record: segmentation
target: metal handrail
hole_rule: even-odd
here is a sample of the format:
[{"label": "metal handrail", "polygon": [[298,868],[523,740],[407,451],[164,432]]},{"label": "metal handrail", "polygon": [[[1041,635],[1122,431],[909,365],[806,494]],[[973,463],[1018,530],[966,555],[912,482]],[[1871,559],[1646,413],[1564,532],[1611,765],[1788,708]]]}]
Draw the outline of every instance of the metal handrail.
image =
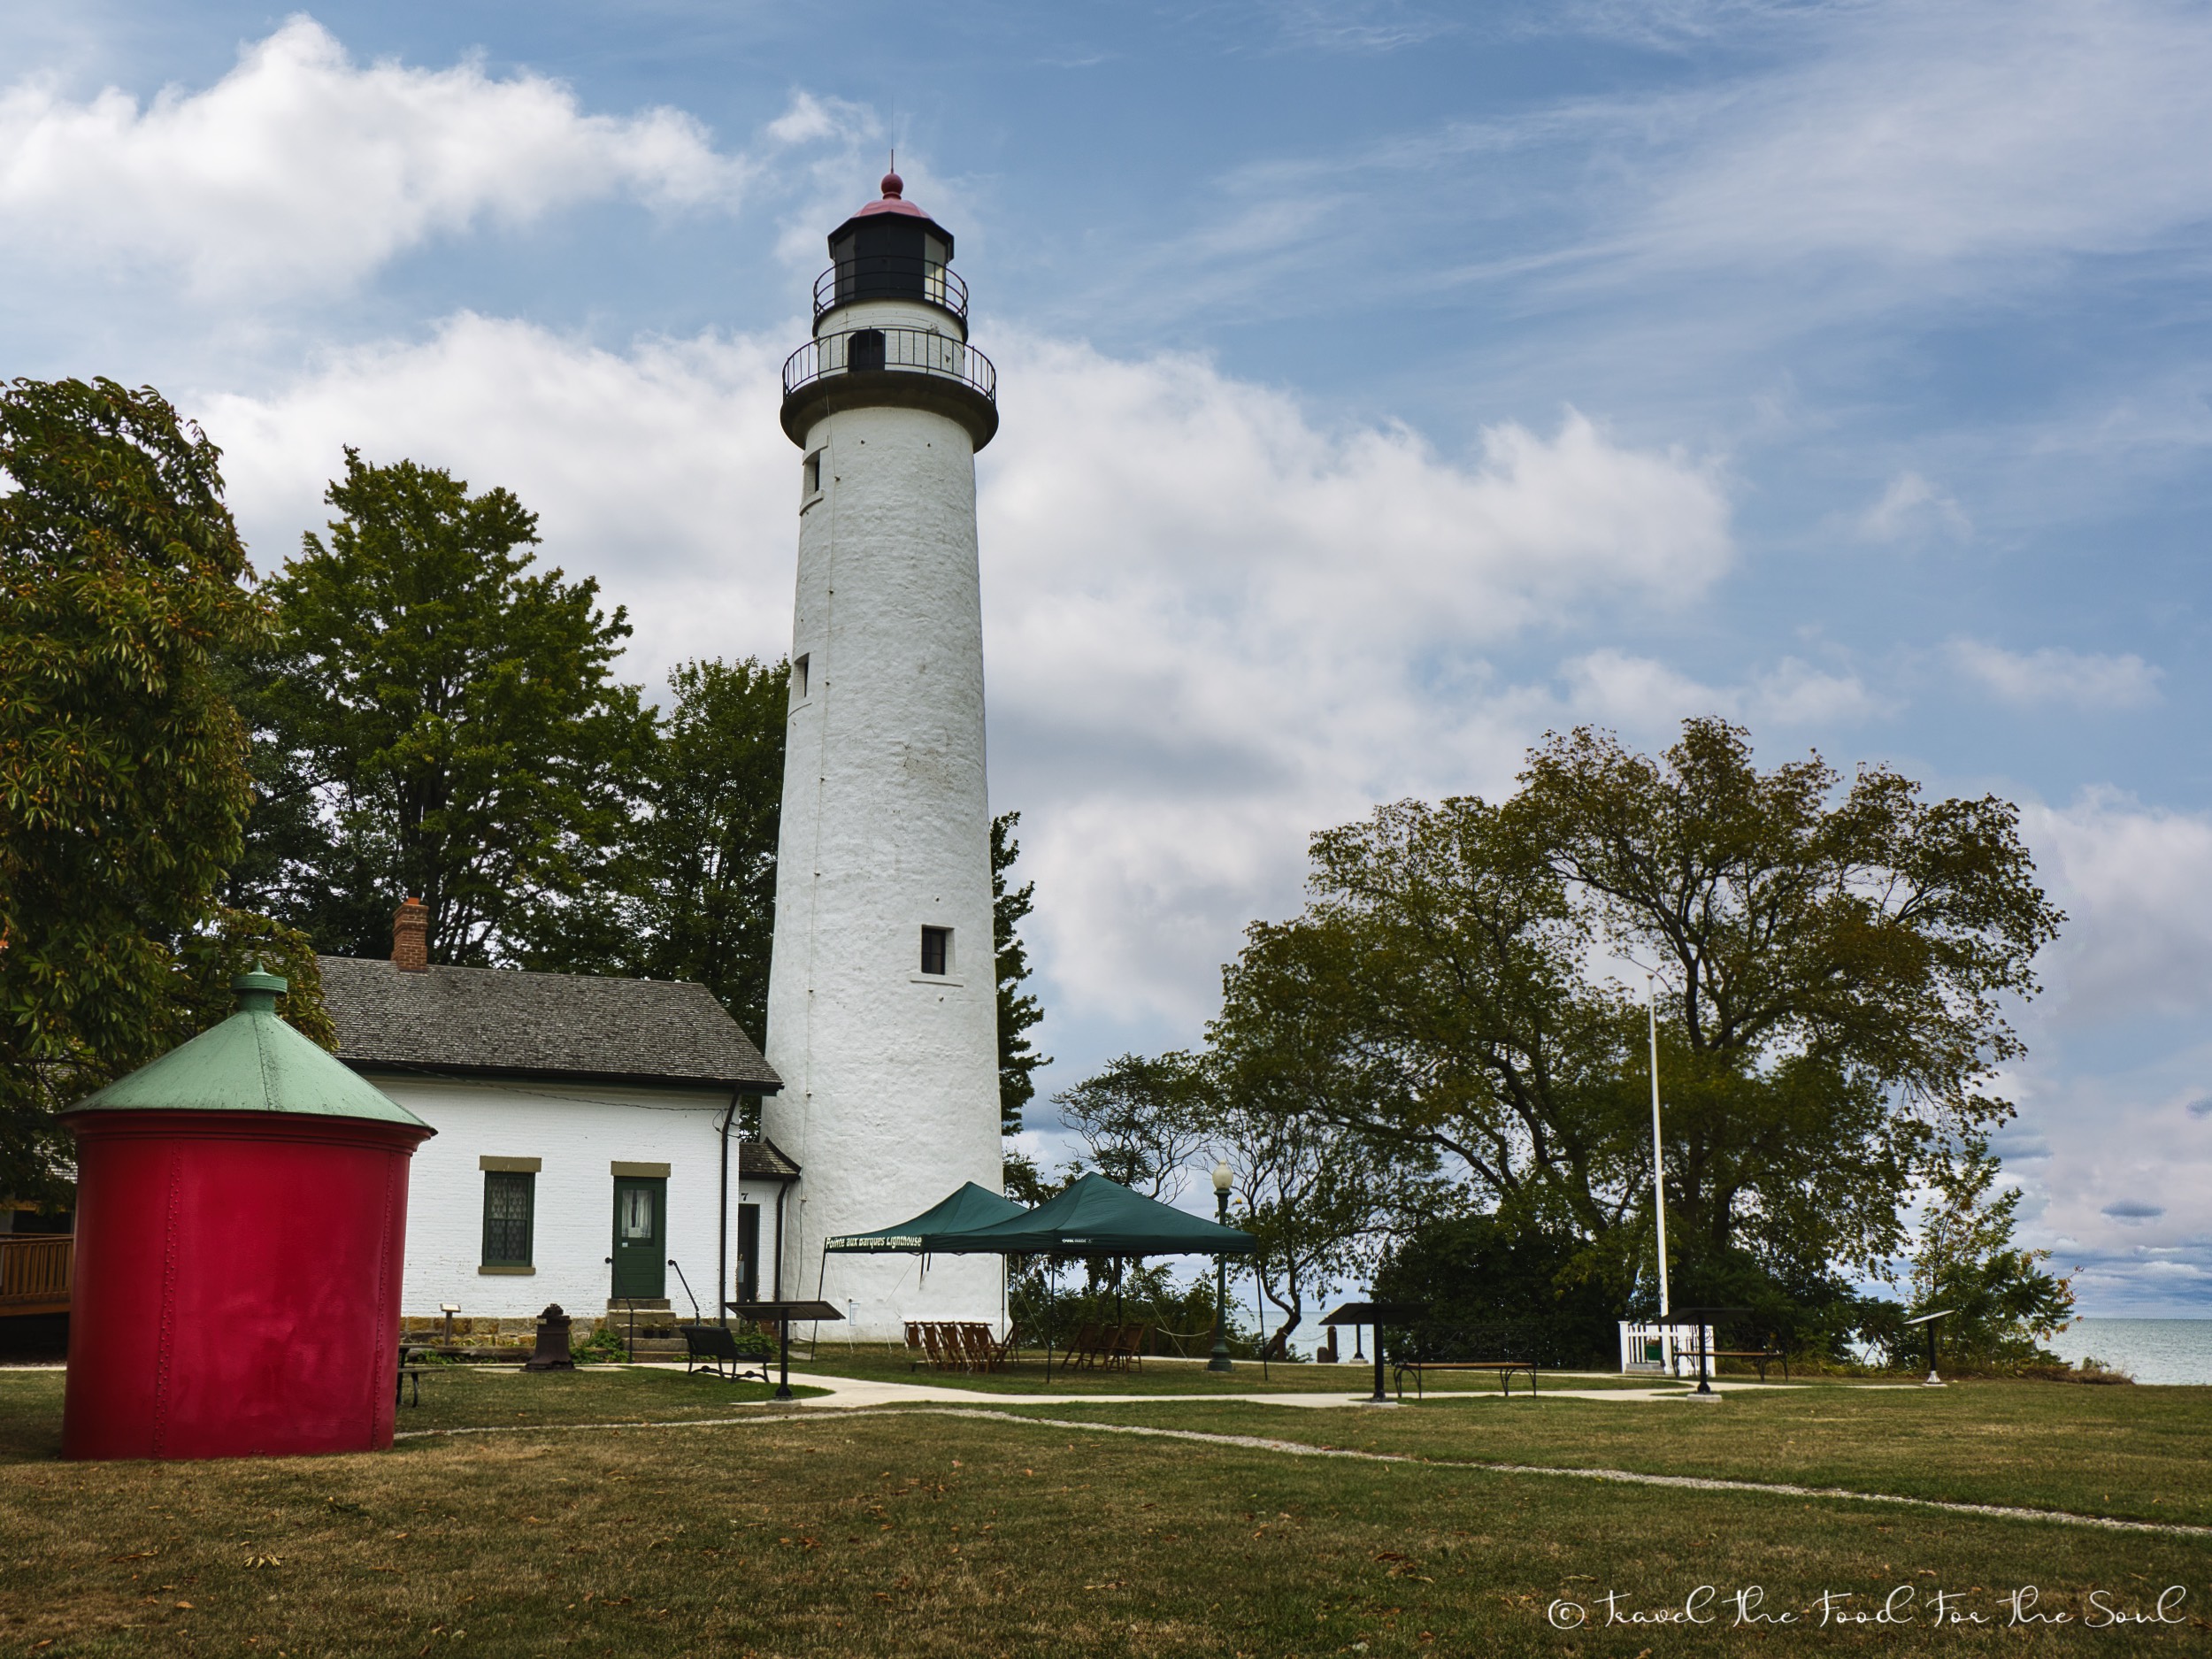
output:
[{"label": "metal handrail", "polygon": [[837,304],[864,299],[915,299],[941,307],[964,320],[968,311],[968,296],[964,280],[944,263],[913,256],[870,255],[838,262],[818,276],[813,288],[813,310],[816,319]]},{"label": "metal handrail", "polygon": [[783,390],[787,398],[807,383],[851,370],[915,373],[960,382],[995,402],[995,368],[986,356],[958,339],[923,329],[893,327],[843,331],[812,340],[790,355],[783,367]]}]

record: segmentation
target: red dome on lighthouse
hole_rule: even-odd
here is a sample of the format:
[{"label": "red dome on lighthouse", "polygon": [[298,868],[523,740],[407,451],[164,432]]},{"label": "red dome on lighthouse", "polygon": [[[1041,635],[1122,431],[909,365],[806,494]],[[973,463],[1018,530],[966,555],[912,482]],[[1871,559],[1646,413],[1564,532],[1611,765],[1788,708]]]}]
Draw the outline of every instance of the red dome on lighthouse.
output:
[{"label": "red dome on lighthouse", "polygon": [[863,206],[853,217],[856,218],[895,213],[926,219],[929,217],[916,205],[902,199],[903,180],[895,171],[887,172],[880,181],[881,198]]},{"label": "red dome on lighthouse", "polygon": [[893,253],[903,257],[929,258],[941,265],[953,257],[954,237],[921,208],[904,198],[904,180],[895,169],[881,176],[879,198],[864,204],[833,233],[828,240],[833,260],[841,261],[872,253]]}]

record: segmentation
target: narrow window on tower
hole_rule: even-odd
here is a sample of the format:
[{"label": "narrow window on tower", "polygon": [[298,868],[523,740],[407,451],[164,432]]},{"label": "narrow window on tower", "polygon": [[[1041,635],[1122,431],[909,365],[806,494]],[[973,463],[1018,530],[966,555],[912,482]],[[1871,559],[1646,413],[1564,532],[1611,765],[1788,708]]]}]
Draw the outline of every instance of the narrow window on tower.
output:
[{"label": "narrow window on tower", "polygon": [[821,494],[822,452],[818,450],[805,457],[803,463],[803,507]]},{"label": "narrow window on tower", "polygon": [[921,972],[926,975],[943,976],[949,973],[952,956],[952,929],[924,926],[921,929]]},{"label": "narrow window on tower", "polygon": [[789,672],[790,701],[795,705],[806,700],[809,695],[809,655],[800,655],[792,661]]}]

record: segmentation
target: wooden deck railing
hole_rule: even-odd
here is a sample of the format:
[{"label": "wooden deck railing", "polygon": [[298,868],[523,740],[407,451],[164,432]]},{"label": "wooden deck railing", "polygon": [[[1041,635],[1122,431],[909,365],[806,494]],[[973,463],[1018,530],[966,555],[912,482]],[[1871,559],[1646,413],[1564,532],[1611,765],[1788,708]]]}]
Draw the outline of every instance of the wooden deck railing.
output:
[{"label": "wooden deck railing", "polygon": [[72,1234],[0,1236],[0,1316],[65,1312],[70,1307],[74,1240]]}]

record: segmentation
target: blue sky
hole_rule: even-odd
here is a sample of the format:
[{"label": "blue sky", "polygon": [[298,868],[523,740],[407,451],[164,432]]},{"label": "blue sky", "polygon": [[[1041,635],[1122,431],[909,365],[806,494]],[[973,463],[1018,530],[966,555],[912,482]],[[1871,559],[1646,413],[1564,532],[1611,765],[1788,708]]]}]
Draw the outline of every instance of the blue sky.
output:
[{"label": "blue sky", "polygon": [[1944,792],[1995,790],[2020,803],[2045,878],[2072,919],[2021,1023],[2034,1056],[2008,1083],[2023,1110],[2004,1142],[2035,1241],[2054,1247],[2093,1312],[2212,1312],[2212,739],[2205,726],[2212,232],[2212,9],[2198,4],[1570,3],[1539,5],[327,5],[296,14],[224,4],[0,6],[0,342],[8,374],[104,373],[161,385],[227,448],[234,503],[265,569],[297,543],[344,442],[510,486],[543,513],[548,557],[597,576],[639,624],[629,672],[649,682],[687,654],[780,651],[788,641],[794,455],[774,424],[776,365],[799,341],[826,231],[868,196],[895,142],[910,194],[956,231],[980,344],[1000,365],[1005,428],[980,461],[995,803],[1022,809],[1058,1085],[1118,1050],[1193,1041],[1243,922],[1296,907],[1304,835],[1398,795],[1499,790],[1544,729],[1593,719],[1654,744],[1686,712],[1740,718],[1766,753],[1889,761]]}]

